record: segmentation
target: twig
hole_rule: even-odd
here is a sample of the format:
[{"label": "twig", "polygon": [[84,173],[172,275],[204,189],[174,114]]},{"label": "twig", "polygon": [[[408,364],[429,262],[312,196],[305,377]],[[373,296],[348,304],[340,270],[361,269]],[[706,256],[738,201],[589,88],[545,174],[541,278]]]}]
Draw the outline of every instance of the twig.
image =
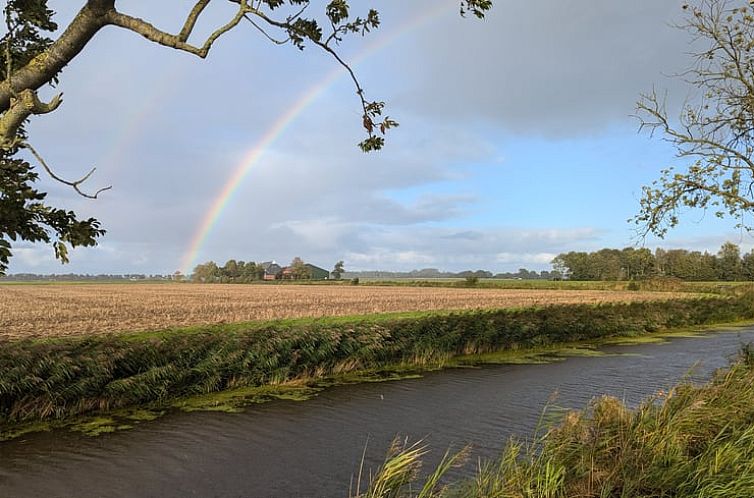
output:
[{"label": "twig", "polygon": [[27,142],[21,143],[21,146],[29,150],[45,170],[52,178],[60,183],[67,185],[73,188],[77,193],[83,197],[91,199],[97,199],[99,194],[105,191],[112,189],[112,186],[101,188],[93,194],[88,194],[82,191],[79,187],[82,183],[86,182],[96,170],[96,167],[89,171],[85,176],[78,180],[74,181],[68,181],[56,175],[37,151]]},{"label": "twig", "polygon": [[262,33],[263,37],[264,36],[271,42],[278,45],[284,45],[290,41],[290,37],[283,40],[276,39],[268,33],[260,26],[256,23],[245,13],[244,18],[252,24],[252,26]]}]

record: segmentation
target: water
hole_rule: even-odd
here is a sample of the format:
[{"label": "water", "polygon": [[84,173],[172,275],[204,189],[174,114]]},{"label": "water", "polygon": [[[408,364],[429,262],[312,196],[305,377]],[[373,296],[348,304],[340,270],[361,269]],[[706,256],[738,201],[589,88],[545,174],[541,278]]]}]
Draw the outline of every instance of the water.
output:
[{"label": "water", "polygon": [[[0,498],[47,497],[347,497],[351,476],[357,472],[366,445],[366,468],[379,465],[391,440],[397,435],[415,440],[423,438],[432,449],[435,462],[448,447],[459,448],[471,442],[474,456],[495,457],[510,435],[531,435],[546,404],[557,393],[553,406],[583,408],[595,395],[610,394],[635,404],[647,396],[673,385],[692,370],[695,380],[707,379],[713,370],[726,365],[743,343],[754,341],[754,328],[693,338],[675,339],[668,343],[604,348],[625,355],[592,358],[578,357],[554,364],[497,366],[429,373],[420,379],[335,387],[306,402],[280,401],[250,407],[243,413],[174,413],[131,430],[92,438],[69,432],[43,433],[0,444]],[[473,472],[474,460],[459,473]]]}]

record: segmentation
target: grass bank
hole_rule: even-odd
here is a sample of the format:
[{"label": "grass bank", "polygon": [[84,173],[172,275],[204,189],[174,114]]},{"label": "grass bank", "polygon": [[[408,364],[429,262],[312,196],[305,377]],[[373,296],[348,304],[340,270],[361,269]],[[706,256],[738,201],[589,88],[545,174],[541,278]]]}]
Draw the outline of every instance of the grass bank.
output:
[{"label": "grass bank", "polygon": [[351,496],[361,498],[411,498],[425,497],[464,498],[529,497],[550,498],[663,497],[748,498],[754,495],[754,348],[743,347],[740,358],[727,370],[717,372],[711,381],[703,386],[681,385],[667,393],[661,392],[633,411],[615,398],[605,397],[595,400],[586,411],[568,413],[562,422],[531,442],[510,441],[498,459],[478,464],[474,477],[450,483],[442,479],[448,470],[465,459],[466,451],[453,455],[447,454],[440,465],[427,475],[419,471],[426,449],[420,445],[406,446],[394,445],[385,463],[364,488],[352,491]]},{"label": "grass bank", "polygon": [[605,305],[565,305],[536,308],[440,313],[417,313],[322,319],[305,319],[168,330],[157,332],[40,340],[7,341],[0,348],[0,434],[14,425],[58,421],[86,414],[100,414],[147,405],[154,407],[175,405],[176,400],[234,389],[256,390],[300,379],[320,379],[335,375],[354,375],[357,382],[360,373],[390,366],[418,369],[435,366],[457,356],[536,347],[615,336],[638,335],[670,328],[754,319],[754,300],[751,295]]}]

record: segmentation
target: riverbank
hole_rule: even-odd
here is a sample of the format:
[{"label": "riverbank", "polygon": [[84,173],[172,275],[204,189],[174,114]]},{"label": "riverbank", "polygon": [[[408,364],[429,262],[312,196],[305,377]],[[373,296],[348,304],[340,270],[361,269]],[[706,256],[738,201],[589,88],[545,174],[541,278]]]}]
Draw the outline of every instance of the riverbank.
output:
[{"label": "riverbank", "polygon": [[[528,496],[547,497],[688,497],[754,497],[754,347],[744,345],[738,359],[727,369],[718,371],[708,383],[700,386],[684,383],[667,392],[659,392],[633,411],[613,396],[595,399],[588,410],[569,412],[561,423],[529,442],[510,440],[498,459],[479,463],[474,476],[448,483],[443,477],[451,468],[466,459],[466,451],[446,455],[438,466],[428,472],[419,472],[426,449],[421,443],[410,446],[394,444],[385,463],[366,486],[366,492],[358,488],[349,495],[356,498],[372,496],[405,497],[435,496],[447,498],[518,497]],[[375,494],[379,489],[390,489],[388,494]]]},{"label": "riverbank", "polygon": [[453,357],[529,348],[542,348],[555,344],[618,336],[637,336],[664,329],[754,319],[754,301],[749,297],[712,297],[699,299],[603,305],[567,305],[511,310],[473,311],[458,313],[419,313],[310,320],[296,320],[178,329],[149,333],[5,342],[0,352],[0,431],[6,436],[18,434],[17,427],[34,428],[88,414],[106,414],[128,409],[134,419],[151,416],[136,409],[145,405],[154,410],[218,392],[245,390],[262,398],[305,395],[306,382],[334,376],[352,376],[351,381],[371,380],[367,374],[384,369],[409,371],[438,367]]}]

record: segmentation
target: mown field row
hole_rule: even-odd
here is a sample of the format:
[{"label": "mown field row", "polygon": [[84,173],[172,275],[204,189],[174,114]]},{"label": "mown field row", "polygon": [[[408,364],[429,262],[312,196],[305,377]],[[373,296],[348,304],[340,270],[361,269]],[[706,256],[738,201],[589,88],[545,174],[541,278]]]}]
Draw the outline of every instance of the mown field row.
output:
[{"label": "mown field row", "polygon": [[593,304],[677,299],[689,295],[684,293],[583,290],[506,289],[345,286],[264,285],[117,284],[64,285],[0,285],[0,340],[9,339],[69,336],[165,329],[166,328],[292,318],[310,318],[359,315],[382,313],[514,308],[563,304]]}]

